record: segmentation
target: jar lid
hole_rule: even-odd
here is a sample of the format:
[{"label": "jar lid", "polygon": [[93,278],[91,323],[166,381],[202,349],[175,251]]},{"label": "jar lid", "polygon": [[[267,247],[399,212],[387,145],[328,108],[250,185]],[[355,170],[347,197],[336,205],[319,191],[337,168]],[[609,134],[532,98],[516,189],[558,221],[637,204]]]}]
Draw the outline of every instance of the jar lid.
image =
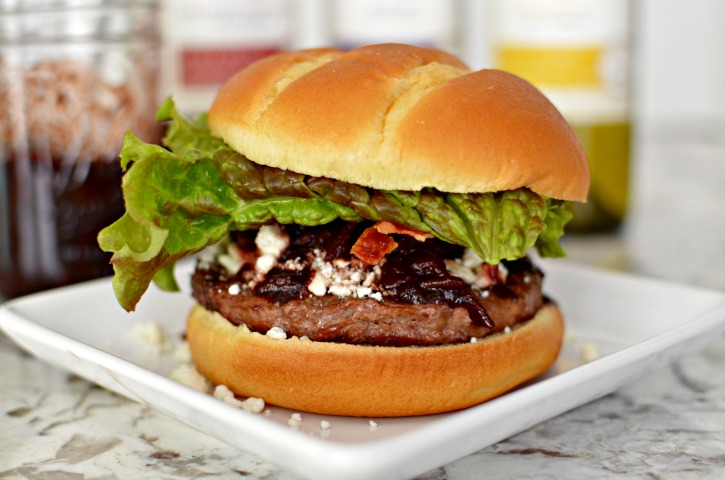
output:
[{"label": "jar lid", "polygon": [[124,2],[119,0],[0,0],[0,44],[11,45],[17,44],[58,43],[93,41],[109,42],[134,40],[149,41],[158,41],[159,36],[158,2],[150,0]]}]

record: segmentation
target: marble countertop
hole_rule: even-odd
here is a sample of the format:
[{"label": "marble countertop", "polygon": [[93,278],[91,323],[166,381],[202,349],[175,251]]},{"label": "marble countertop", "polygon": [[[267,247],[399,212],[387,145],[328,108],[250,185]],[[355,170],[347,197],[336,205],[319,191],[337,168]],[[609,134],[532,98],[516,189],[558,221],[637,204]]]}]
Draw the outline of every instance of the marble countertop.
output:
[{"label": "marble countertop", "polygon": [[[496,444],[417,477],[421,480],[457,480],[485,478],[585,479],[590,478],[694,479],[725,478],[725,337],[720,337],[698,354],[653,373],[602,398],[561,415]],[[0,479],[98,479],[145,478],[294,479],[298,477],[245,452],[240,451],[154,411],[28,356],[0,333]],[[574,261],[707,287],[725,290],[725,221],[725,193],[721,187],[725,174],[725,144],[715,138],[651,134],[638,143],[634,176],[636,191],[631,213],[623,230],[613,235],[568,238],[565,247]]]}]

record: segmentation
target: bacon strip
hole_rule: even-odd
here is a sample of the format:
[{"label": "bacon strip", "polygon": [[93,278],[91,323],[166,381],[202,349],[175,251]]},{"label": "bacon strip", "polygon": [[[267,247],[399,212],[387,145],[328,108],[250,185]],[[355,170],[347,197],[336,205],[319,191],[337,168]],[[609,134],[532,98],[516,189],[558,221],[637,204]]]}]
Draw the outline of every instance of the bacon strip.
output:
[{"label": "bacon strip", "polygon": [[390,236],[380,232],[374,227],[366,228],[352,247],[351,253],[367,264],[376,265],[389,253],[396,249],[398,245]]},{"label": "bacon strip", "polygon": [[486,288],[492,285],[505,282],[501,277],[501,273],[499,270],[498,265],[491,265],[487,263],[483,263],[477,279],[476,280],[477,285],[482,288]]},{"label": "bacon strip", "polygon": [[434,236],[432,234],[412,229],[387,221],[382,221],[364,230],[351,249],[351,253],[364,262],[373,265],[377,265],[385,256],[397,248],[398,244],[388,235],[393,234],[403,234],[411,236],[419,241],[423,241]]},{"label": "bacon strip", "polygon": [[375,224],[372,228],[374,228],[379,232],[385,234],[405,234],[413,237],[419,241],[424,241],[435,236],[431,233],[416,230],[388,221],[382,221]]}]

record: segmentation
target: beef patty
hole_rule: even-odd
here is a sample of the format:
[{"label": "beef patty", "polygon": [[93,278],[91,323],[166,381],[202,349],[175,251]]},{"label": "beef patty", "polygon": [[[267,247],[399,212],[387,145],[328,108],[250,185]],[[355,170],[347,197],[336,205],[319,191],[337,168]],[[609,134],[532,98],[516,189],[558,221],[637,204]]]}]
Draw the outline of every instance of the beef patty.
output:
[{"label": "beef patty", "polygon": [[[251,330],[264,334],[273,327],[279,327],[289,336],[307,337],[311,340],[382,346],[438,345],[468,342],[500,331],[533,317],[545,301],[541,289],[543,275],[527,258],[505,262],[503,269],[484,265],[482,269],[490,271],[485,286],[468,284],[446,268],[446,263],[459,262],[464,249],[435,239],[422,242],[404,235],[394,235],[398,247],[377,266],[366,265],[350,255],[350,247],[366,225],[335,222],[321,227],[283,226],[291,241],[279,258],[275,267],[262,275],[254,269],[254,260],[259,257],[252,233],[235,233],[233,239],[243,261],[238,271],[233,274],[216,261],[200,261],[192,278],[193,297],[204,307],[219,313],[235,325],[245,324]],[[330,267],[346,278],[365,279],[362,286],[339,290],[330,286],[324,295],[311,286],[317,276]]]}]

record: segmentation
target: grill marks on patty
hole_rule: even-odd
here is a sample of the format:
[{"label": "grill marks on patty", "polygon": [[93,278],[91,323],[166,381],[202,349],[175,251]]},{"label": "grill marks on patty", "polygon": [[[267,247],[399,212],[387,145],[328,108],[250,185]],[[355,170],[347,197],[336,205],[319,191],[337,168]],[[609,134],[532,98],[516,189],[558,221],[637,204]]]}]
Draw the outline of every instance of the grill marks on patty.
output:
[{"label": "grill marks on patty", "polygon": [[[503,282],[495,275],[491,284],[483,288],[470,285],[446,270],[446,263],[462,257],[464,249],[435,239],[420,241],[406,235],[396,235],[397,248],[376,267],[367,265],[350,255],[350,249],[369,223],[356,224],[339,221],[320,227],[284,226],[291,242],[275,266],[260,281],[254,277],[254,263],[247,263],[235,274],[231,274],[219,264],[200,262],[192,279],[193,295],[200,304],[210,310],[217,311],[234,324],[245,324],[253,331],[265,333],[273,327],[280,327],[290,336],[307,337],[313,340],[385,346],[432,345],[468,342],[472,338],[481,338],[533,317],[543,302],[541,290],[542,274],[526,259],[505,263],[509,273]],[[326,295],[317,296],[307,288],[316,273],[312,265],[322,256],[326,262],[335,263],[338,267],[359,269],[362,275],[369,274],[373,289],[382,293],[382,300],[366,297]],[[254,248],[253,233],[235,233],[233,239],[248,259]]]}]

